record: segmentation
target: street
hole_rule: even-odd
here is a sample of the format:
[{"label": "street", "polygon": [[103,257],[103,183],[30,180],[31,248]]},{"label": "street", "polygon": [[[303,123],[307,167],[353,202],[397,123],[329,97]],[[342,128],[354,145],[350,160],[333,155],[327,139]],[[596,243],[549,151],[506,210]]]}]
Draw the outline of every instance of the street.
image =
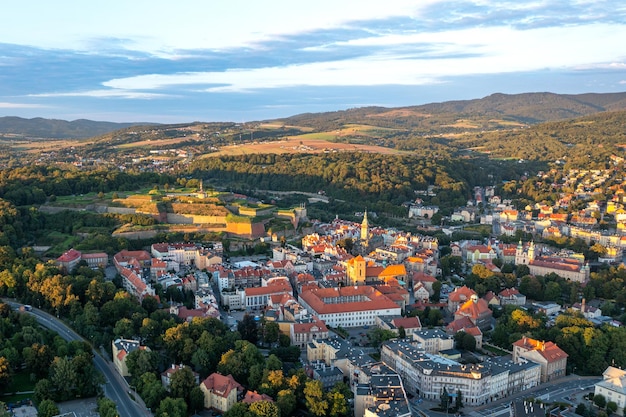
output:
[{"label": "street", "polygon": [[[131,399],[128,393],[129,387],[125,380],[115,371],[110,363],[102,357],[100,353],[97,349],[93,349],[94,359],[94,364],[104,377],[106,382],[103,388],[106,396],[116,403],[120,417],[152,416],[152,414],[143,406],[137,403]],[[35,308],[28,312],[34,316],[40,325],[56,332],[66,341],[82,341],[84,339],[61,321],[55,317],[45,312]],[[6,301],[13,308],[18,309],[22,304]]]}]

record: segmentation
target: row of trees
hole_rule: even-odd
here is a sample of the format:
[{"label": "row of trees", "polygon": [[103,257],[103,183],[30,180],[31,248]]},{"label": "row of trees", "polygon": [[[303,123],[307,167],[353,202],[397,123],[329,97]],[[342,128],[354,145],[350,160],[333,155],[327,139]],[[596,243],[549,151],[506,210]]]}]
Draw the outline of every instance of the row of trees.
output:
[{"label": "row of trees", "polygon": [[32,316],[15,312],[6,304],[0,303],[0,392],[8,392],[14,374],[27,372],[31,381],[36,381],[33,397],[40,410],[40,415],[57,415],[58,410],[53,403],[74,398],[91,397],[99,393],[103,378],[96,372],[93,362],[91,346],[87,343],[75,341],[67,342],[55,333],[41,328]]},{"label": "row of trees", "polygon": [[575,368],[579,374],[598,375],[610,364],[619,367],[626,366],[626,328],[607,325],[597,327],[578,312],[568,312],[560,314],[551,327],[547,327],[547,318],[544,314],[528,312],[513,306],[506,306],[504,311],[491,335],[491,342],[510,351],[512,343],[518,340],[525,334],[538,340],[553,341],[568,354],[568,367],[570,371]]}]

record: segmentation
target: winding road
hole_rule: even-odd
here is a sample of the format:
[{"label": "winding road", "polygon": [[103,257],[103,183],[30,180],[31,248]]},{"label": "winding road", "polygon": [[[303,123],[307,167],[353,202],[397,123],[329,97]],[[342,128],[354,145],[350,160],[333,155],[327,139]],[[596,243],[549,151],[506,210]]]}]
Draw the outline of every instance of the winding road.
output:
[{"label": "winding road", "polygon": [[[153,416],[143,404],[140,399],[136,402],[131,398],[128,384],[113,367],[112,364],[102,357],[98,350],[93,349],[94,358],[93,358],[95,366],[102,374],[106,381],[103,387],[105,396],[109,398],[116,403],[117,409],[120,417]],[[34,316],[40,325],[58,333],[65,341],[83,341],[84,339],[59,319],[39,309],[33,308],[28,313]],[[3,300],[14,309],[18,309],[23,305],[12,301]]]}]

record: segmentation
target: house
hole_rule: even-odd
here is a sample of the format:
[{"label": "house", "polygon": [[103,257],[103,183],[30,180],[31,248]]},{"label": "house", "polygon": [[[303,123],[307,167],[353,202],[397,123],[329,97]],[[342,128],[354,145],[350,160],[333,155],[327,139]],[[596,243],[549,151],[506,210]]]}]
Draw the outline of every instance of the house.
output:
[{"label": "house", "polygon": [[473,294],[468,301],[459,306],[454,315],[455,320],[466,317],[476,326],[484,331],[490,329],[492,325],[492,312],[485,300],[481,299],[475,294]]},{"label": "house", "polygon": [[448,299],[448,310],[452,313],[457,312],[459,305],[464,303],[471,298],[472,295],[476,295],[476,292],[466,286],[456,288],[456,289],[449,294]]},{"label": "house", "polygon": [[473,336],[476,341],[476,349],[482,349],[483,335],[482,331],[467,317],[463,317],[453,321],[446,327],[446,333],[453,335],[457,333],[462,331]]},{"label": "house", "polygon": [[616,413],[622,417],[624,414],[624,409],[626,406],[626,371],[612,366],[609,366],[602,374],[603,379],[599,382],[595,384],[594,395],[603,395],[607,400],[615,402],[617,405]]},{"label": "house", "polygon": [[424,285],[422,282],[418,282],[418,283],[414,285],[413,289],[414,297],[416,301],[428,301],[430,297],[430,294],[428,290]]},{"label": "house", "polygon": [[501,305],[512,305],[521,306],[526,304],[526,296],[522,294],[515,288],[508,288],[501,291],[498,295]]},{"label": "house", "polygon": [[266,394],[260,394],[255,391],[248,390],[245,395],[242,401],[243,403],[250,404],[257,402],[262,401],[274,402],[273,398],[270,396]]},{"label": "house", "polygon": [[376,318],[376,325],[381,329],[385,330],[389,330],[393,332],[397,335],[399,334],[399,329],[403,328],[405,332],[406,338],[412,338],[413,333],[422,329],[422,326],[419,317],[390,317],[380,316]]},{"label": "house", "polygon": [[423,272],[416,272],[411,275],[415,293],[415,287],[419,282],[425,287],[428,292],[429,296],[431,296],[434,294],[433,285],[437,280],[434,276],[427,274]]},{"label": "house", "polygon": [[452,336],[439,329],[427,329],[414,332],[413,335],[413,340],[421,344],[426,353],[438,354],[441,351],[452,349],[454,348],[454,340]]},{"label": "house", "polygon": [[541,382],[547,382],[565,376],[566,372],[567,359],[568,355],[553,342],[549,342],[539,341],[528,337],[524,337],[513,344],[513,362],[518,363],[524,359],[541,365]]},{"label": "house", "polygon": [[112,341],[112,352],[113,362],[115,367],[122,377],[130,376],[126,362],[128,354],[136,350],[151,350],[145,346],[141,346],[139,340],[123,339],[120,338]]},{"label": "house", "polygon": [[321,340],[329,338],[329,330],[325,324],[314,315],[313,320],[303,322],[293,323],[290,327],[290,333],[291,345],[296,346],[303,347],[313,340]]},{"label": "house", "polygon": [[72,248],[64,253],[58,258],[57,258],[56,262],[59,268],[67,272],[70,272],[77,266],[81,259],[82,253]]},{"label": "house", "polygon": [[591,306],[587,304],[584,298],[581,303],[576,303],[572,305],[571,309],[580,312],[587,320],[598,319],[602,315],[602,311],[598,308]]},{"label": "house", "polygon": [[239,383],[235,381],[232,375],[225,376],[218,373],[212,373],[199,385],[204,395],[204,407],[208,409],[214,409],[224,413],[231,409],[233,405],[237,402],[239,395],[243,393],[243,388]]},{"label": "house", "polygon": [[164,388],[169,391],[169,388],[171,381],[172,376],[177,372],[185,368],[186,367],[190,369],[194,375],[195,383],[199,385],[199,374],[191,369],[191,368],[181,364],[181,365],[172,364],[168,369],[161,373],[161,381]]}]

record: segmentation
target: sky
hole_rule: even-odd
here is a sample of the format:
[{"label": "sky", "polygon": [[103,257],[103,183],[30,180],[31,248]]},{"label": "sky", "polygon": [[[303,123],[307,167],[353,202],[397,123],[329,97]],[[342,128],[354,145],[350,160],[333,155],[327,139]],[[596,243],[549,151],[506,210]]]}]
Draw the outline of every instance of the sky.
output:
[{"label": "sky", "polygon": [[622,0],[320,0],[312,1],[272,0],[6,0],[0,14],[0,116],[41,117],[68,120],[85,119],[122,122],[146,122],[169,123],[199,121],[245,122],[367,106],[395,107],[480,98],[496,93],[550,92],[564,94],[626,92],[626,3]]}]

